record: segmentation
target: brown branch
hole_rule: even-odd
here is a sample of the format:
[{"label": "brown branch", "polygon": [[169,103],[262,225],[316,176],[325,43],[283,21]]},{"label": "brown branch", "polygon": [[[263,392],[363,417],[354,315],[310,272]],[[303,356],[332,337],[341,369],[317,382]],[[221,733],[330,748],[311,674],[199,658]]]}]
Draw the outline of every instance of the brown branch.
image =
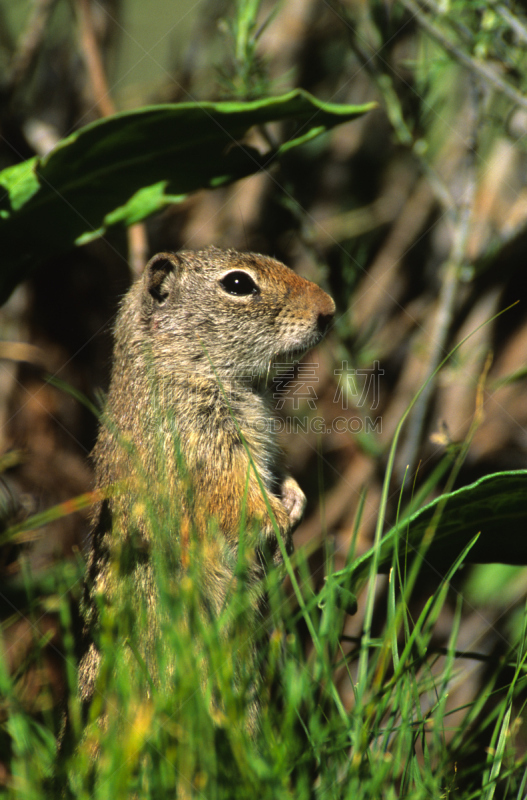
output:
[{"label": "brown branch", "polygon": [[91,9],[91,0],[77,0],[79,14],[80,36],[80,42],[93,98],[99,112],[102,117],[113,115],[117,111],[111,98],[93,24]]},{"label": "brown branch", "polygon": [[[449,256],[443,268],[442,280],[435,314],[431,324],[430,335],[430,345],[425,372],[426,376],[432,375],[446,354],[448,338],[458,303],[458,289],[462,269],[465,264],[467,245],[471,228],[472,214],[477,185],[476,180],[476,145],[480,111],[479,94],[474,85],[470,94],[471,116],[471,136],[466,148],[466,185],[462,196],[452,209],[454,221],[453,237]],[[421,443],[427,415],[436,387],[436,379],[428,381],[415,405],[408,426],[400,469],[402,472],[408,464],[411,473],[414,468]]]},{"label": "brown branch", "polygon": [[[116,108],[111,97],[96,35],[93,22],[91,0],[77,0],[80,31],[80,42],[91,90],[92,97],[100,116],[105,117],[110,116],[116,113]],[[128,260],[133,275],[138,276],[142,272],[148,256],[148,242],[146,228],[143,223],[138,223],[129,227],[127,231],[128,247]]]},{"label": "brown branch", "polygon": [[50,15],[57,0],[36,0],[34,7],[26,28],[20,38],[11,62],[5,87],[11,94],[22,81],[26,73],[30,72],[36,60],[46,29]]}]

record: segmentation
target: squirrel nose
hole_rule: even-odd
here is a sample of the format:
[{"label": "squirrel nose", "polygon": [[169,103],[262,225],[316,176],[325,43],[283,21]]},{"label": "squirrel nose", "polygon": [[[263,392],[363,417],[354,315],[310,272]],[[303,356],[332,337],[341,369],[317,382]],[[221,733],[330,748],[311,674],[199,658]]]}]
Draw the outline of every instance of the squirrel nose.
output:
[{"label": "squirrel nose", "polygon": [[317,325],[318,329],[321,335],[325,335],[333,319],[334,315],[333,313],[329,314],[318,314]]},{"label": "squirrel nose", "polygon": [[325,335],[329,327],[332,322],[334,317],[335,310],[334,303],[332,310],[324,313],[322,312],[318,314],[317,322],[317,326],[319,331],[321,335]]},{"label": "squirrel nose", "polygon": [[318,297],[317,298],[318,311],[317,322],[317,327],[321,336],[325,335],[334,317],[336,309],[335,302],[331,297],[318,287],[316,287]]}]

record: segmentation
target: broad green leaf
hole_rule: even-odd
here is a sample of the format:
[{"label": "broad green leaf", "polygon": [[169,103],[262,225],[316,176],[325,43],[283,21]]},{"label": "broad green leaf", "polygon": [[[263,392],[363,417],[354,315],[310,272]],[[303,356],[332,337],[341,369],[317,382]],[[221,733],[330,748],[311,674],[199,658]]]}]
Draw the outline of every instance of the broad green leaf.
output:
[{"label": "broad green leaf", "polygon": [[[468,560],[473,563],[499,563],[527,565],[527,469],[489,475],[468,486],[438,498],[392,528],[383,538],[380,545],[379,572],[388,572],[392,564],[392,554],[397,538],[399,539],[399,558],[405,558],[405,547],[408,560],[412,559],[426,542],[425,537],[430,537],[430,542],[424,558],[424,565],[443,575],[476,534],[480,535],[468,554]],[[344,586],[353,585],[367,576],[373,554],[372,549],[346,569],[334,575]]]},{"label": "broad green leaf", "polygon": [[20,164],[7,168],[0,173],[0,186],[7,190],[7,194],[1,198],[3,204],[5,197],[9,197],[12,212],[5,208],[0,208],[0,218],[9,219],[13,211],[15,212],[22,208],[39,189],[39,182],[36,173],[38,159],[34,157]]},{"label": "broad green leaf", "polygon": [[[306,141],[340,123],[354,119],[374,107],[373,103],[357,106],[322,103],[300,89],[284,95],[251,102],[191,103],[147,107],[92,123],[64,140],[45,158],[34,158],[0,173],[0,227],[0,240],[2,244],[2,266],[0,272],[0,302],[6,299],[15,286],[39,263],[50,257],[103,234],[109,226],[136,222],[198,188],[220,186],[268,167],[274,158],[282,156],[292,147]],[[264,154],[240,142],[252,126],[280,120],[295,120],[295,134],[275,149]]]}]

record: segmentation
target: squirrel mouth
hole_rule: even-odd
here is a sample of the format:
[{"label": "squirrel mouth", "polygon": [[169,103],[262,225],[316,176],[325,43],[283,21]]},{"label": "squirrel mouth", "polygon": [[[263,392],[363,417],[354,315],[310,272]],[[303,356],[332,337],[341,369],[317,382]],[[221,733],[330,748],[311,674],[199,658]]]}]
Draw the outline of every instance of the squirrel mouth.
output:
[{"label": "squirrel mouth", "polygon": [[318,342],[314,342],[306,345],[297,347],[282,351],[272,358],[274,359],[269,362],[271,366],[279,365],[277,366],[287,365],[299,361],[306,353],[306,352]]}]

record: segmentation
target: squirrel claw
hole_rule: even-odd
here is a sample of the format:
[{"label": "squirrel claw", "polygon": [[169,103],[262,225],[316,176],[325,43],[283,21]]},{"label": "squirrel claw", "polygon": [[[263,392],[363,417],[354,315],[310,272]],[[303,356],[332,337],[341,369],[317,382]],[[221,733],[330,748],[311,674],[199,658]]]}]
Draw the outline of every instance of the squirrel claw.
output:
[{"label": "squirrel claw", "polygon": [[289,517],[291,526],[296,526],[300,521],[304,512],[307,501],[303,492],[294,478],[288,476],[283,480],[281,488],[281,497],[282,503]]}]

